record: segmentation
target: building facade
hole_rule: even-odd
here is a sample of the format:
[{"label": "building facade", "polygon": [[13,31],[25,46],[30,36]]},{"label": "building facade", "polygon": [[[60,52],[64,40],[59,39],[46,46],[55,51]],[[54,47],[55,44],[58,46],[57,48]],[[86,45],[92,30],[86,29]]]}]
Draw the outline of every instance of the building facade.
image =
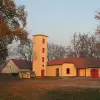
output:
[{"label": "building facade", "polygon": [[31,78],[31,73],[35,73],[36,77],[86,77],[99,78],[100,76],[100,59],[92,58],[74,58],[58,59],[48,61],[47,59],[48,45],[47,46],[48,42],[48,36],[41,34],[36,34],[38,35],[33,35],[33,61],[29,63],[30,62],[25,61],[19,62],[21,61],[17,62],[16,60],[10,60],[5,68],[3,68],[2,73],[19,73],[19,76],[22,78]]},{"label": "building facade", "polygon": [[35,72],[36,76],[38,77],[43,76],[41,77],[47,76],[46,70],[47,66],[47,42],[48,36],[42,35],[43,34],[40,34],[32,36],[34,37],[33,42],[33,60],[32,71]]}]

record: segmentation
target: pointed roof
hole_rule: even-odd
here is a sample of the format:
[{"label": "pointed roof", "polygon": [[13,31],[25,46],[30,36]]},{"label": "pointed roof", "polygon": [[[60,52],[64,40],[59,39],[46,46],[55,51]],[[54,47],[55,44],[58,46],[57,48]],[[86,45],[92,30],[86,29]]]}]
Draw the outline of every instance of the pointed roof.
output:
[{"label": "pointed roof", "polygon": [[43,36],[48,37],[48,36],[41,33],[40,34],[32,35],[35,36]]}]

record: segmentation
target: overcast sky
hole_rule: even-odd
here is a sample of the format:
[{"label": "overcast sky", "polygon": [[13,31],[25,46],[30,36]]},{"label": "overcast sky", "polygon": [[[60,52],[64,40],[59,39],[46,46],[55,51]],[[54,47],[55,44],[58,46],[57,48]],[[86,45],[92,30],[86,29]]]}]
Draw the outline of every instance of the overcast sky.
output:
[{"label": "overcast sky", "polygon": [[49,36],[49,42],[53,42],[59,44],[66,45],[70,39],[70,35],[71,36],[76,32],[82,32],[86,33],[89,32],[93,33],[96,28],[98,21],[96,21],[94,17],[96,13],[97,12],[95,11],[100,9],[100,0],[16,0],[16,2],[18,5],[23,4],[25,5],[28,12],[28,17],[27,21],[28,23],[27,25],[28,29],[31,33],[31,35],[43,32],[44,34]]}]

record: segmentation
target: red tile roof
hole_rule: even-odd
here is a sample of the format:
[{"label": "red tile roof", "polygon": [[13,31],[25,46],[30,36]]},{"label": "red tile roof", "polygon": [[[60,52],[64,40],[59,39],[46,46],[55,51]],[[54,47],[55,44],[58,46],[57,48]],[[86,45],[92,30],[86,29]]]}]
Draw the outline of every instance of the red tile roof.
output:
[{"label": "red tile roof", "polygon": [[19,60],[15,59],[11,59],[18,68],[23,69],[32,69],[32,62],[31,61],[21,60],[23,59]]},{"label": "red tile roof", "polygon": [[[65,63],[73,63],[74,64],[76,68],[100,68],[100,59],[92,58],[64,58],[66,59],[61,59],[51,60],[47,62],[47,65],[50,66],[57,65],[61,65]],[[32,71],[32,62],[30,61],[23,60],[11,59],[17,66],[18,67],[21,69],[31,69]]]},{"label": "red tile roof", "polygon": [[100,59],[92,58],[67,58],[63,59],[59,59],[53,60],[48,61],[47,65],[49,66],[54,65],[61,65],[65,63],[73,63],[74,64],[76,68],[94,68],[92,67],[96,68],[100,68]]}]

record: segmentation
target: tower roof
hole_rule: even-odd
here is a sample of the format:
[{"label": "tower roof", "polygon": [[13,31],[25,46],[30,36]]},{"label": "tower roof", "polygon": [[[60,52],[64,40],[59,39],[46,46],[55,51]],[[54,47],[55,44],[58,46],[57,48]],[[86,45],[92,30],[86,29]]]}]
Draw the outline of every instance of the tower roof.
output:
[{"label": "tower roof", "polygon": [[37,34],[32,36],[42,36],[49,37],[47,35],[41,34]]}]

